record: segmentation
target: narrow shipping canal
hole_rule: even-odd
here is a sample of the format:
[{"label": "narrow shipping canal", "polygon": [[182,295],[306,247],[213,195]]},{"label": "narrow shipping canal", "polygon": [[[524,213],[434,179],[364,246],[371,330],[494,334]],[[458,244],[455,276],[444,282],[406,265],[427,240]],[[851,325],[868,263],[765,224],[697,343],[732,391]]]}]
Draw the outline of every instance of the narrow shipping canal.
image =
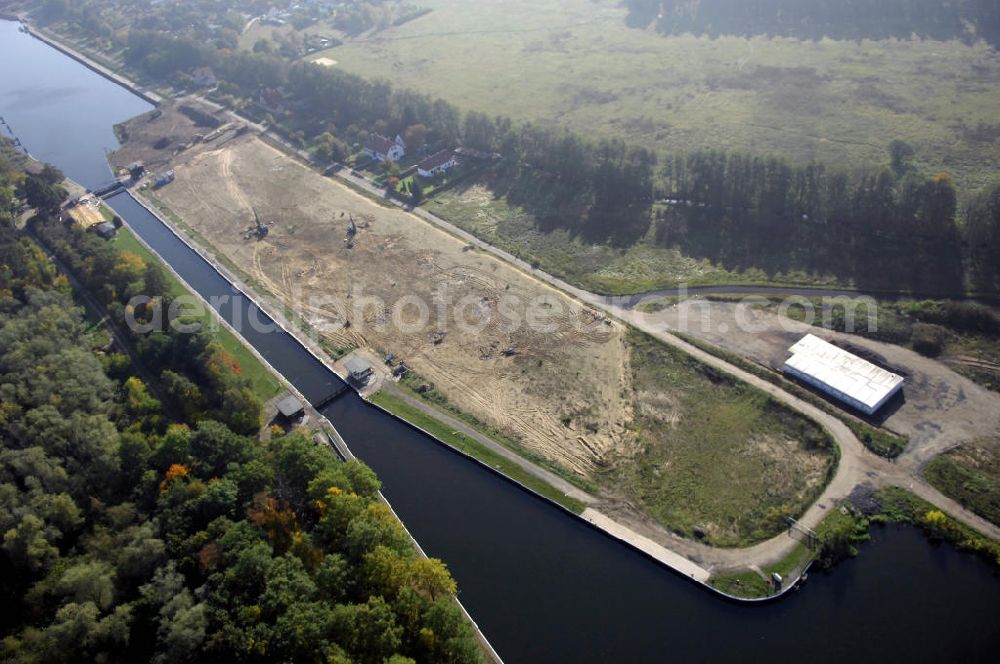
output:
[{"label": "narrow shipping canal", "polygon": [[[758,661],[766,657],[812,661],[992,661],[1000,647],[1000,584],[989,565],[946,546],[930,545],[915,529],[877,528],[861,556],[838,567],[832,574],[813,574],[804,588],[785,600],[758,608],[727,603],[365,404],[351,392],[331,404],[325,411],[355,453],[373,467],[383,481],[385,495],[428,553],[445,559],[459,583],[462,601],[508,664],[523,662]],[[18,32],[16,24],[0,21],[0,113],[36,157],[56,164],[75,180],[93,187],[111,177],[103,153],[116,145],[111,125],[150,108],[143,101],[40,42]],[[129,196],[116,196],[111,204],[204,297],[231,294],[229,284]],[[286,333],[248,334],[248,340],[310,399],[328,393],[338,380]],[[225,317],[262,315],[242,297],[220,310]]]}]

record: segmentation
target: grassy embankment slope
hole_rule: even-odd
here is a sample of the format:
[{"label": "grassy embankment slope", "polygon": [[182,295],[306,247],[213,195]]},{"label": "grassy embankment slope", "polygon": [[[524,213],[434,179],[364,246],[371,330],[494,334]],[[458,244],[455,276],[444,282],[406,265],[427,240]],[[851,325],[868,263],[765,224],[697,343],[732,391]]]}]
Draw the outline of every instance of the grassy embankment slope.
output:
[{"label": "grassy embankment slope", "polygon": [[443,442],[491,467],[528,488],[578,514],[586,507],[579,501],[566,495],[546,482],[525,471],[522,467],[461,432],[454,430],[441,421],[404,401],[386,392],[382,391],[372,396],[371,401],[399,417],[429,433]]},{"label": "grassy embankment slope", "polygon": [[996,524],[1000,524],[1000,454],[995,445],[988,445],[984,440],[984,444],[968,443],[948,452],[932,460],[925,469],[925,478],[943,493],[956,500],[981,516]]}]

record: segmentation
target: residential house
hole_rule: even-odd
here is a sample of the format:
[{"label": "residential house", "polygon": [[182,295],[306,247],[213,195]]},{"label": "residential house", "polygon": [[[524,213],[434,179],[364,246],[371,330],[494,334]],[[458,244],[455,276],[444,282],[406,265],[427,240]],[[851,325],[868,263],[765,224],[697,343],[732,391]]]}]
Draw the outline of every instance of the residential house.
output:
[{"label": "residential house", "polygon": [[218,81],[214,74],[213,70],[209,67],[197,67],[192,73],[192,80],[194,84],[200,87],[214,87],[218,85]]},{"label": "residential house", "polygon": [[439,173],[443,173],[457,164],[453,151],[449,149],[445,149],[437,152],[421,161],[417,166],[418,174],[422,177],[429,178]]},{"label": "residential house", "polygon": [[401,136],[397,135],[394,141],[380,134],[372,133],[366,142],[364,147],[364,151],[367,155],[380,161],[398,161],[405,156],[406,145]]},{"label": "residential house", "polygon": [[284,97],[280,90],[273,88],[263,88],[258,95],[258,105],[265,110],[273,114],[279,114],[284,113],[286,109],[286,105]]}]

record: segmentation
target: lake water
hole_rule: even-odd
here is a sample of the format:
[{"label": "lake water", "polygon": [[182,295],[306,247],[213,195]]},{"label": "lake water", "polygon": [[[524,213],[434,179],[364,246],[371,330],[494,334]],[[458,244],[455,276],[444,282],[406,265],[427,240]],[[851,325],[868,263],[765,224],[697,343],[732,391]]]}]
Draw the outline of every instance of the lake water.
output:
[{"label": "lake water", "polygon": [[[324,409],[354,453],[372,466],[382,479],[386,497],[427,552],[444,560],[458,581],[463,602],[506,662],[603,662],[730,661],[887,662],[994,661],[1000,649],[1000,583],[992,567],[949,546],[932,545],[914,528],[877,528],[859,558],[844,563],[831,574],[813,573],[803,588],[781,601],[756,608],[728,603],[375,409],[350,393]],[[112,125],[151,108],[145,102],[36,40],[17,32],[14,24],[0,20],[0,113],[37,158],[50,161],[81,183],[94,186],[110,178],[103,151],[116,146]],[[117,211],[203,296],[231,293],[227,282],[127,195],[111,200]],[[249,340],[270,362],[311,399],[324,395],[339,381],[286,333],[250,336]],[[245,317],[252,304],[240,297],[221,312],[228,318],[237,307]]]}]

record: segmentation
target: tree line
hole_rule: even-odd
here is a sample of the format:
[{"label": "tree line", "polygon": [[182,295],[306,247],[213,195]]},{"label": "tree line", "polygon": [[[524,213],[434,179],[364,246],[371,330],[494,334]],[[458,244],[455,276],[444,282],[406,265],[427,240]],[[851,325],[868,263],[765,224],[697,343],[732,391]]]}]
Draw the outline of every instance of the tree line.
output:
[{"label": "tree line", "polygon": [[[140,367],[109,342],[107,333],[75,303],[69,283],[33,241],[14,227],[9,212],[0,211],[0,434],[0,659],[17,662],[100,661],[104,662],[279,661],[328,662],[474,662],[482,659],[470,627],[453,601],[456,586],[442,562],[418,557],[406,532],[378,497],[379,483],[373,472],[358,462],[343,463],[300,433],[274,435],[265,443],[243,433],[260,424],[228,415],[225,391],[241,384],[236,366],[200,340],[167,339],[144,346],[134,338]],[[160,269],[110,244],[98,244],[52,220],[36,220],[34,226],[117,320],[129,293],[145,290],[169,297]],[[24,177],[0,158],[0,197],[23,188]],[[186,411],[180,397],[189,391],[188,400],[198,405]]]},{"label": "tree line", "polygon": [[944,41],[958,39],[969,42],[982,38],[995,47],[1000,43],[1000,5],[994,0],[842,0],[838,2],[823,0],[625,0],[628,25],[644,28],[654,23],[660,33],[674,35],[686,33],[718,35],[774,35],[816,40],[824,38],[859,40],[864,39],[880,40],[890,38],[908,39],[914,36]]},{"label": "tree line", "polygon": [[[464,113],[441,99],[305,62],[289,65],[277,56],[257,53],[213,54],[212,59],[235,93],[248,98],[263,86],[282,87],[294,105],[293,122],[306,145],[313,136],[323,156],[342,160],[372,130],[387,134],[417,135],[428,144],[445,146],[459,144],[504,156],[490,183],[495,193],[532,212],[543,229],[564,228],[588,241],[627,246],[646,236],[733,269],[760,268],[773,274],[794,271],[827,273],[864,287],[948,293],[963,292],[970,269],[974,288],[997,290],[996,263],[995,223],[983,223],[982,206],[969,205],[964,226],[958,224],[957,193],[945,174],[923,175],[912,166],[912,148],[898,141],[888,147],[886,167],[869,173],[828,172],[821,164],[793,165],[779,158],[717,152],[664,155],[614,139],[588,140],[573,132],[474,112]],[[143,36],[135,53],[137,58],[156,41]]]},{"label": "tree line", "polygon": [[[668,161],[661,172],[667,203],[657,208],[657,241],[734,268],[762,267],[772,274],[816,270],[868,288],[891,289],[902,287],[926,293],[961,293],[965,287],[965,258],[962,231],[957,222],[957,194],[946,174],[929,176],[916,172],[904,161],[854,179],[841,172],[829,172],[819,163],[796,168],[777,158],[761,158],[718,152],[700,152]],[[974,269],[976,285],[987,291],[996,287],[995,278],[978,268]]]}]

